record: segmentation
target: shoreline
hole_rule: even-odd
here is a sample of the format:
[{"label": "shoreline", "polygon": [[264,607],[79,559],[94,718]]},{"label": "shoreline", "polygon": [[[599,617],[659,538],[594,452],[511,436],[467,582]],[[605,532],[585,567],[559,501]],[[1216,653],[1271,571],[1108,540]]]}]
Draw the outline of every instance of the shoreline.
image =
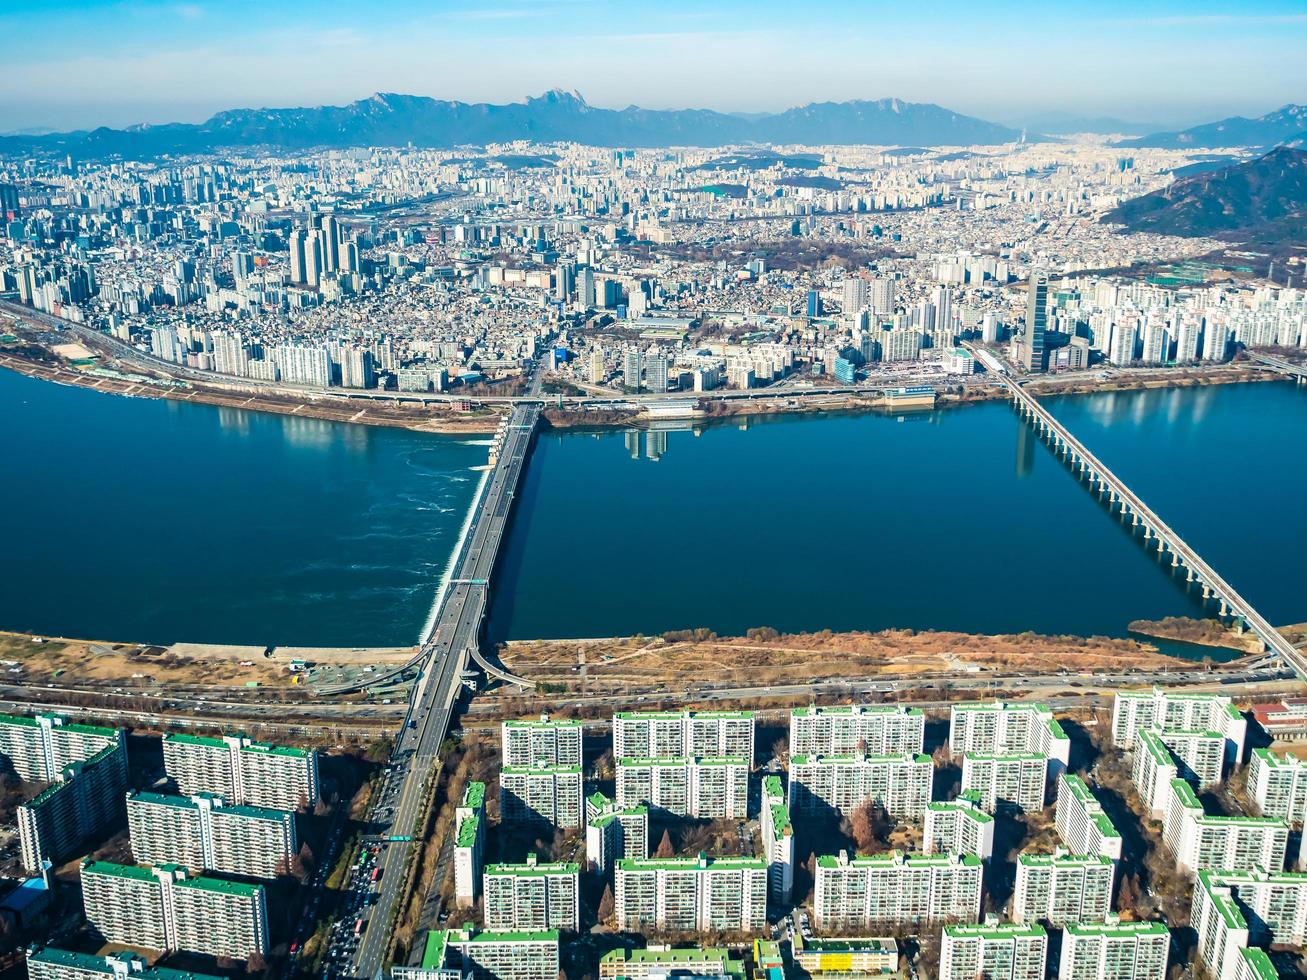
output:
[{"label": "shoreline", "polygon": [[[410,431],[454,435],[494,434],[503,412],[497,407],[459,409],[453,401],[447,409],[421,404],[376,399],[361,406],[325,393],[316,396],[233,391],[192,381],[179,384],[167,378],[112,373],[94,374],[61,362],[44,362],[0,348],[0,366],[30,378],[126,397],[158,399],[353,424],[406,429]],[[1239,362],[1204,367],[1139,369],[1137,374],[1106,379],[1067,375],[1031,379],[1028,386],[1034,395],[1051,396],[1181,388],[1280,380],[1276,374]],[[744,417],[842,413],[907,414],[931,409],[886,406],[877,389],[866,393],[820,400],[796,392],[792,398],[777,401],[707,400],[708,410],[686,420],[693,425]],[[601,429],[642,427],[653,421],[641,414],[618,409],[589,411],[554,407],[542,414],[548,427],[558,429]],[[934,407],[956,406],[1004,399],[1005,395],[998,386],[975,386],[961,392],[941,391]]]}]

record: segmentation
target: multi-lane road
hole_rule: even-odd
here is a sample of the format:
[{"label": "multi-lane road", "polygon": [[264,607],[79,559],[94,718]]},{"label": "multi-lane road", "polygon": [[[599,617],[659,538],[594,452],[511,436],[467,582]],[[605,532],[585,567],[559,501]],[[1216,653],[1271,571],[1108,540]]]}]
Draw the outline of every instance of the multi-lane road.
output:
[{"label": "multi-lane road", "polygon": [[[411,695],[409,710],[392,758],[392,767],[380,789],[371,817],[377,834],[394,838],[413,837],[425,813],[429,787],[470,660],[477,648],[488,599],[489,584],[540,411],[539,403],[516,404],[509,416],[500,451],[478,497],[430,633],[422,648],[421,672]],[[389,946],[392,921],[405,889],[406,869],[417,842],[391,840],[380,855],[380,892],[369,916],[353,962],[352,976],[370,980],[380,974]],[[538,391],[540,379],[533,371],[528,391]]]}]

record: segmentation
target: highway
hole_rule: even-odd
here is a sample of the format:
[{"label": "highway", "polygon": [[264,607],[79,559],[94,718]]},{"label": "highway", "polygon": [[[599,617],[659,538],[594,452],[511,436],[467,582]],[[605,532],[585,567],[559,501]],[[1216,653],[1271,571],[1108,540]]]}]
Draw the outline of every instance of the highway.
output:
[{"label": "highway", "polygon": [[[477,650],[488,599],[489,584],[540,413],[539,402],[517,404],[509,415],[500,452],[477,501],[429,636],[423,642],[420,657],[421,673],[413,689],[406,719],[392,755],[392,769],[381,786],[371,814],[374,832],[383,836],[405,837],[417,834],[426,812],[428,781],[436,768],[470,659],[478,656]],[[380,854],[380,892],[368,918],[353,961],[352,976],[369,980],[380,975],[391,940],[390,925],[405,890],[406,867],[416,847],[408,841],[391,841]],[[539,391],[540,377],[533,366],[527,391]]]}]

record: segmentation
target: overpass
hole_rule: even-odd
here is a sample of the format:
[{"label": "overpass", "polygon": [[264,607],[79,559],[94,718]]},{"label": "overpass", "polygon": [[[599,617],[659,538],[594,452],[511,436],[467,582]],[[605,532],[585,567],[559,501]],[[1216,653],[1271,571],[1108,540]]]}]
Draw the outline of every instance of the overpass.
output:
[{"label": "overpass", "polygon": [[1208,564],[1195,549],[1170,527],[1122,480],[1097,458],[1038,401],[1009,375],[994,372],[995,377],[1006,390],[1018,412],[1071,468],[1073,472],[1105,498],[1110,512],[1120,511],[1122,519],[1130,518],[1132,528],[1142,528],[1146,546],[1155,543],[1160,558],[1170,553],[1172,568],[1185,570],[1187,582],[1201,586],[1204,600],[1218,603],[1221,617],[1232,617],[1241,630],[1246,628],[1259,638],[1268,654],[1276,657],[1303,679],[1307,679],[1307,654],[1293,646],[1241,595]]},{"label": "overpass", "polygon": [[[351,975],[369,980],[380,975],[390,947],[393,921],[407,892],[411,860],[416,851],[412,838],[419,836],[429,805],[429,795],[466,672],[473,662],[493,677],[526,684],[488,659],[478,647],[489,596],[489,585],[541,411],[540,403],[517,403],[506,420],[495,461],[478,495],[428,634],[410,667],[419,669],[405,718],[391,758],[391,770],[374,797],[371,819],[376,835],[391,839],[380,858],[380,890],[356,953]],[[533,373],[531,387],[538,390],[539,380]]]},{"label": "overpass", "polygon": [[1249,350],[1246,352],[1249,359],[1260,365],[1291,377],[1298,383],[1307,384],[1307,366],[1297,364],[1279,356]]}]

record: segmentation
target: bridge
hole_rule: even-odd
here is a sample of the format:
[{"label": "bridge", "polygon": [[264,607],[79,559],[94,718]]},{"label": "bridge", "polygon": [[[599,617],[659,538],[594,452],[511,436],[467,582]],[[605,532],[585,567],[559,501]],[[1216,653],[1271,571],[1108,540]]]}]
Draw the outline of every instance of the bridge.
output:
[{"label": "bridge", "polygon": [[1170,554],[1172,568],[1185,570],[1187,582],[1201,586],[1204,600],[1219,603],[1220,617],[1232,617],[1238,628],[1250,630],[1262,643],[1267,654],[1276,657],[1303,679],[1307,679],[1307,654],[1290,643],[1242,596],[1201,557],[1196,550],[1168,525],[1122,480],[1097,458],[1038,401],[1015,380],[1005,374],[992,372],[997,381],[1004,387],[1019,413],[1083,481],[1105,498],[1110,512],[1119,511],[1122,519],[1129,518],[1133,529],[1142,528],[1145,545],[1155,544],[1160,557]]},{"label": "bridge", "polygon": [[1279,356],[1251,351],[1246,352],[1249,359],[1262,366],[1294,378],[1295,382],[1307,384],[1307,366],[1297,364]]},{"label": "bridge", "polygon": [[[371,813],[375,834],[391,839],[380,858],[380,891],[370,914],[353,963],[352,975],[367,980],[381,975],[400,902],[406,894],[411,861],[416,852],[412,838],[421,838],[421,822],[426,816],[442,744],[446,738],[466,672],[474,663],[490,676],[519,684],[527,684],[490,660],[480,649],[480,637],[488,603],[490,581],[541,410],[539,402],[515,404],[497,438],[498,454],[475,502],[428,635],[407,668],[419,671],[391,760],[391,771],[377,791]],[[540,380],[534,369],[528,390],[538,390]]]}]

